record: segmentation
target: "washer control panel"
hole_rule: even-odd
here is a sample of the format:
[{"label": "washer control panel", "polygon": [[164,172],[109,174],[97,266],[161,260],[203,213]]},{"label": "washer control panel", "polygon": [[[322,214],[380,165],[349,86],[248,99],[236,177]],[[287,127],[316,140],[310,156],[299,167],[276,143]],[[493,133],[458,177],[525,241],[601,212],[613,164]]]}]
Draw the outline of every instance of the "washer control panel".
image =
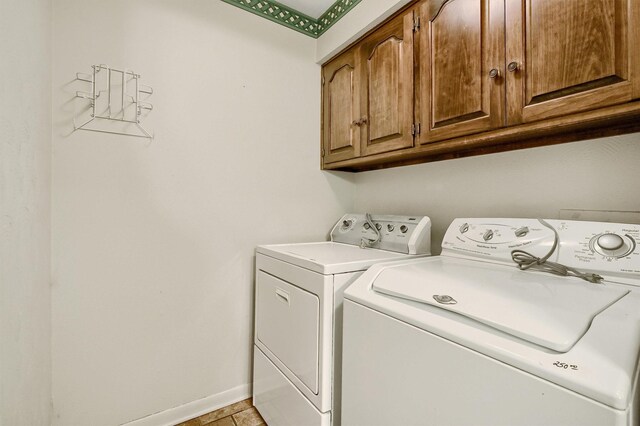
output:
[{"label": "washer control panel", "polygon": [[515,265],[511,258],[511,251],[516,250],[523,250],[537,257],[543,257],[551,250],[557,237],[557,246],[549,260],[587,271],[628,277],[640,280],[640,225],[548,219],[544,221],[548,226],[538,219],[467,218],[454,220],[448,228],[442,244],[443,254]]},{"label": "washer control panel", "polygon": [[636,244],[636,239],[630,235],[626,234],[622,235],[616,233],[607,232],[591,237],[590,246],[592,251],[606,257],[619,258],[623,258],[631,254],[635,250]]},{"label": "washer control panel", "polygon": [[371,225],[367,220],[365,214],[347,214],[338,221],[331,232],[331,241],[354,245],[360,245],[362,240],[375,240],[377,235],[373,228],[377,230],[380,235],[379,241],[370,246],[372,248],[410,254],[430,254],[431,250],[430,244],[431,220],[426,216],[371,215]]}]

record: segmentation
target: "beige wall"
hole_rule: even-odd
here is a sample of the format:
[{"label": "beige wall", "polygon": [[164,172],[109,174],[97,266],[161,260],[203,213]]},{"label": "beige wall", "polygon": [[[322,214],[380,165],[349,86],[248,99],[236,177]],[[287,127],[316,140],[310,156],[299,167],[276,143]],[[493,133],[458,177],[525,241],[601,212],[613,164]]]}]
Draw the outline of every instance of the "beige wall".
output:
[{"label": "beige wall", "polygon": [[[53,373],[54,424],[121,424],[162,411],[145,424],[169,422],[249,396],[251,374],[254,247],[259,244],[324,239],[336,219],[352,208],[353,176],[319,171],[320,87],[314,40],[217,0],[163,0],[119,1],[56,0],[54,10],[53,131]],[[155,132],[155,141],[72,130],[71,120],[84,101],[74,100],[74,92],[87,86],[73,81],[76,72],[89,72],[92,63],[131,68],[143,76],[142,82],[152,86],[154,110],[143,123]]]},{"label": "beige wall", "polygon": [[0,343],[0,425],[46,425],[50,423],[51,389],[50,244],[50,207],[51,184],[50,176],[51,82],[51,4],[49,0],[3,0],[0,4]]},{"label": "beige wall", "polygon": [[456,217],[505,217],[558,218],[560,209],[640,211],[640,132],[630,135],[473,157],[356,174],[355,210],[360,211],[429,215],[432,220],[432,250],[439,254],[442,239],[449,223]]},{"label": "beige wall", "polygon": [[[137,425],[170,423],[248,396],[250,388],[254,249],[257,244],[324,239],[333,222],[346,211],[428,215],[434,220],[433,239],[436,251],[448,223],[457,216],[499,216],[556,217],[563,208],[640,210],[636,185],[640,177],[640,134],[356,174],[329,173],[319,171],[320,86],[318,62],[408,1],[365,0],[317,41],[215,0],[141,0],[137,1],[57,0],[53,6],[53,70],[51,75],[51,2],[10,0],[0,8],[0,112],[0,310],[2,345],[0,349],[0,425],[50,423],[50,395],[54,398],[53,424],[119,424],[141,419]],[[97,62],[134,69],[156,90],[150,100],[156,107],[143,123],[157,135],[154,141],[73,130],[72,119],[87,102],[73,98],[76,90],[85,90],[87,85],[73,80],[76,72],[87,72]],[[53,143],[53,203],[50,207],[50,138]],[[53,234],[52,293],[49,289],[50,226]]]}]

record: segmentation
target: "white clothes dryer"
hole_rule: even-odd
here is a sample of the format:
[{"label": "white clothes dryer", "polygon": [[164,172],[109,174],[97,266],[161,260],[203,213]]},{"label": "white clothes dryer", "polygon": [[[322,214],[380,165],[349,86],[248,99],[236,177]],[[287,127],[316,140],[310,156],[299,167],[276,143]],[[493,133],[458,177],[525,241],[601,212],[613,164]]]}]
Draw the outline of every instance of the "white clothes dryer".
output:
[{"label": "white clothes dryer", "polygon": [[256,274],[253,403],[269,426],[288,425],[340,425],[340,414],[342,319],[342,303],[344,289],[373,264],[428,255],[430,251],[430,219],[424,216],[371,216],[359,214],[347,214],[332,229],[330,242],[324,242],[259,246],[256,251]]},{"label": "white clothes dryer", "polygon": [[346,425],[498,425],[639,426],[638,362],[640,346],[640,225],[555,220],[513,219],[455,219],[444,236],[442,256],[372,266],[345,292],[344,313],[342,421]]}]

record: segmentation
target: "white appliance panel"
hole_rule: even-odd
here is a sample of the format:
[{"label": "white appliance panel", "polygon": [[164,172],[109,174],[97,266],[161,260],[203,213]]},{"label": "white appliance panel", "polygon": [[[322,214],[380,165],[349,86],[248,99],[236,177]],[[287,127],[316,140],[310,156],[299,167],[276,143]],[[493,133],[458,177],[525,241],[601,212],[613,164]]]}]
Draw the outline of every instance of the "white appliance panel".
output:
[{"label": "white appliance panel", "polygon": [[377,425],[470,426],[529,426],[552,425],[575,426],[618,426],[627,425],[628,412],[611,408],[481,354],[348,300],[344,304],[345,321],[343,359],[343,425]]},{"label": "white appliance panel", "polygon": [[[426,304],[375,292],[372,288],[373,283],[382,270],[417,263],[439,262],[440,257],[434,257],[373,266],[349,287],[345,293],[345,298],[395,318],[406,323],[452,341],[517,368],[569,389],[617,409],[628,407],[636,385],[638,358],[640,351],[640,292],[633,291],[595,317],[587,333],[567,353],[553,351],[508,334],[451,311]],[[345,321],[344,330],[352,326]]]},{"label": "white appliance panel", "polygon": [[322,274],[334,274],[365,270],[373,264],[384,261],[392,261],[406,258],[406,255],[377,249],[361,248],[356,246],[332,242],[319,242],[315,243],[287,244],[259,246],[257,252],[304,268]]},{"label": "white appliance panel", "polygon": [[271,425],[293,426],[308,425],[329,426],[331,421],[331,413],[321,413],[311,403],[258,348],[254,346],[254,375],[255,379],[253,385],[253,403],[267,423]]},{"label": "white appliance panel", "polygon": [[361,270],[357,272],[334,275],[334,305],[335,309],[334,313],[333,336],[333,360],[332,415],[332,421],[334,426],[341,425],[342,372],[342,353],[343,331],[343,309],[344,291],[362,274]]},{"label": "white appliance panel", "polygon": [[370,239],[376,237],[376,232],[370,227],[371,223],[378,229],[381,237],[379,241],[373,244],[372,248],[414,255],[418,254],[429,255],[431,250],[430,243],[431,223],[429,217],[423,216],[372,215],[370,224],[364,214],[346,214],[338,221],[331,232],[331,241],[355,246],[359,246],[362,238]]},{"label": "white appliance panel", "polygon": [[[585,222],[549,219],[545,221],[557,231],[559,238],[559,247],[548,260],[591,272],[597,271],[611,281],[619,281],[635,285],[639,284],[640,264],[640,225],[593,222]],[[528,251],[541,258],[552,248],[555,233],[536,219],[463,218],[454,220],[447,230],[442,245],[442,255],[461,257],[506,264],[512,266],[511,251],[516,249]]]},{"label": "white appliance panel", "polygon": [[580,280],[571,280],[561,277],[522,272],[515,268],[440,256],[426,261],[385,269],[376,277],[373,288],[376,292],[420,302],[457,313],[517,337],[559,352],[566,352],[586,333],[595,316],[627,294],[629,290],[585,283]]},{"label": "white appliance panel", "polygon": [[321,412],[325,413],[331,409],[331,402],[333,342],[333,312],[334,276],[319,274],[259,253],[256,257],[256,291],[258,291],[258,278],[263,274],[269,275],[289,284],[293,287],[316,296],[319,304],[318,329],[318,343],[315,347],[317,352],[309,357],[317,360],[318,376],[318,390],[314,391],[296,374],[286,362],[279,357],[278,353],[290,353],[294,358],[304,351],[296,342],[287,339],[291,336],[286,333],[287,328],[295,329],[300,318],[309,315],[305,312],[300,312],[296,315],[290,316],[281,330],[283,337],[273,339],[280,339],[279,344],[273,347],[267,341],[266,345],[258,336],[266,327],[271,327],[268,333],[277,333],[268,320],[264,322],[259,320],[259,313],[262,309],[260,299],[256,296],[255,338],[254,343],[270,360],[317,408]]},{"label": "white appliance panel", "polygon": [[[411,406],[411,412],[440,419],[433,424],[554,424],[572,425],[595,424],[640,426],[638,379],[640,347],[640,253],[637,242],[640,236],[640,225],[524,219],[455,219],[444,237],[442,256],[375,265],[364,273],[345,293],[344,335],[343,412],[346,421],[376,424],[376,419],[358,411],[364,400],[379,398],[374,388],[368,397],[356,393],[367,376],[388,384],[383,397],[394,396],[385,409],[396,415],[402,412],[400,406]],[[543,258],[557,242],[556,248],[548,259],[581,270],[602,276],[598,283],[589,282],[577,276],[557,276],[541,270],[520,270],[511,258],[513,250],[522,250]],[[437,412],[412,410],[420,404],[407,402],[414,394],[424,401],[434,401]],[[470,407],[469,416],[451,411],[454,404]],[[509,417],[509,413],[528,413],[532,406],[537,411],[521,418]],[[404,398],[395,399],[397,389],[411,389]],[[553,271],[562,272],[562,265],[555,265]],[[494,416],[502,407],[508,412]]]},{"label": "white appliance panel", "polygon": [[[430,221],[428,217],[372,216],[373,224],[365,221],[365,215],[345,215],[332,230],[330,242],[287,244],[260,246],[256,249],[256,306],[254,348],[254,399],[256,407],[271,426],[290,425],[339,426],[341,422],[342,320],[342,303],[344,290],[370,266],[378,263],[421,257],[430,252]],[[373,228],[380,229],[381,240],[372,242]],[[361,243],[373,247],[360,248]]]},{"label": "white appliance panel", "polygon": [[318,296],[283,281],[262,271],[258,271],[256,278],[256,339],[269,348],[272,353],[315,394],[318,394],[319,354],[320,305]]}]

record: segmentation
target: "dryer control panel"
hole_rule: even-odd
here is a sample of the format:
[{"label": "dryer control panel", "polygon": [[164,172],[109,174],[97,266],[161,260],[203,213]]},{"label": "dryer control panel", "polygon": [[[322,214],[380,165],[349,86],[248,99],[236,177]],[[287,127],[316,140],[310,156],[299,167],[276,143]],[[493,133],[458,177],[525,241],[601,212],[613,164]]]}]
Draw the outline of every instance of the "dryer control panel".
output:
[{"label": "dryer control panel", "polygon": [[544,257],[553,247],[557,238],[557,246],[548,260],[586,271],[625,277],[640,281],[640,225],[612,223],[546,219],[480,218],[454,219],[448,229],[442,244],[442,254],[514,265],[511,254],[515,250],[522,250],[536,257]]},{"label": "dryer control panel", "polygon": [[366,214],[346,214],[336,223],[331,232],[331,241],[353,245],[360,245],[362,240],[375,240],[377,235],[373,227],[380,233],[380,239],[369,247],[377,249],[409,254],[430,254],[431,220],[426,216],[371,215],[371,223],[367,222]]}]

